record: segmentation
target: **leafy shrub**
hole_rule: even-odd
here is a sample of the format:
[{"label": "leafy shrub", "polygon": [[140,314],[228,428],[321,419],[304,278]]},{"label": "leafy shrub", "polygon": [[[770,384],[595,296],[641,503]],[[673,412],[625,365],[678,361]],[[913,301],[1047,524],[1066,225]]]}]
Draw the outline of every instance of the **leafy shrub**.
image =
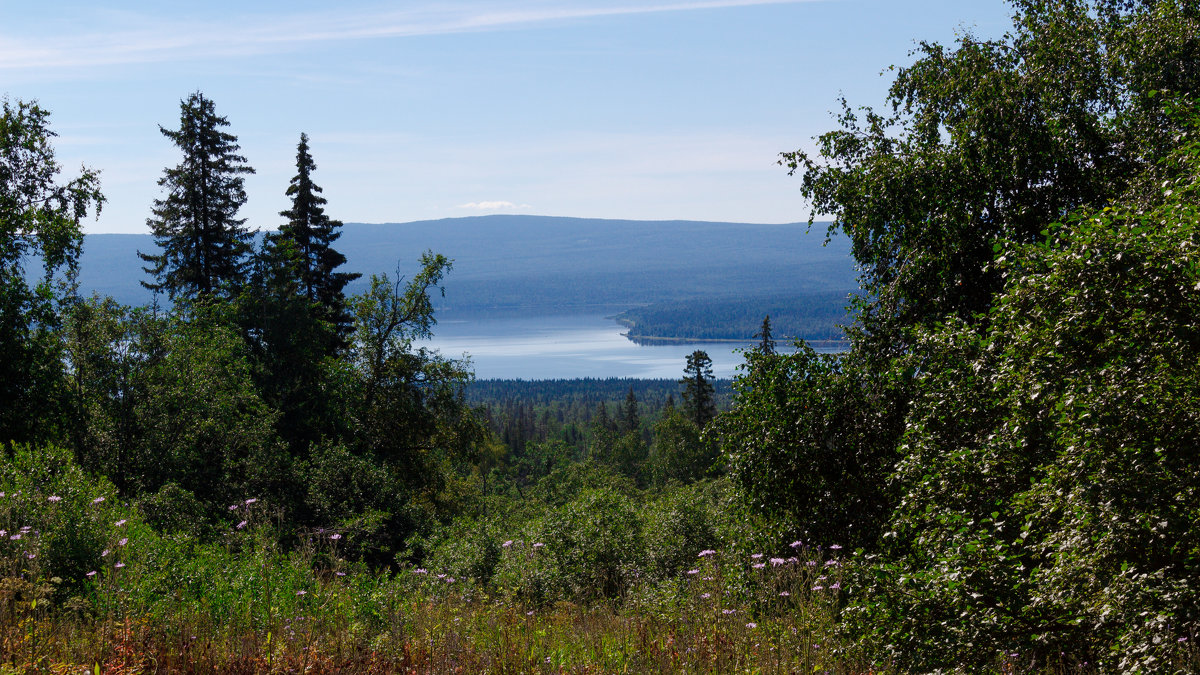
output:
[{"label": "leafy shrub", "polygon": [[642,573],[644,545],[642,522],[632,499],[608,487],[585,491],[572,501],[550,512],[545,518],[538,543],[544,544],[544,551],[539,553],[547,558],[553,574],[552,585],[563,597],[584,600],[620,597]]},{"label": "leafy shrub", "polygon": [[973,328],[956,321],[926,335],[917,353],[920,391],[911,414],[896,479],[903,493],[889,533],[891,561],[875,568],[874,592],[851,611],[859,630],[875,633],[893,657],[918,669],[987,665],[998,653],[1018,653],[1032,666],[1087,662],[1115,672],[1154,670],[1171,661],[1200,627],[1200,358],[1200,209],[1200,144],[1192,144],[1188,175],[1173,185],[1159,208],[1087,212],[1051,232],[1047,242],[1006,252],[1000,261],[1010,280],[985,326]]}]

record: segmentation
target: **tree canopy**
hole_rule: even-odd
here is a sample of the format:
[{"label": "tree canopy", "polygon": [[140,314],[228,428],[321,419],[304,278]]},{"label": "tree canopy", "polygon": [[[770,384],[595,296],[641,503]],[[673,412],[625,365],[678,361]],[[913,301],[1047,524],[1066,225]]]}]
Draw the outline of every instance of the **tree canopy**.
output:
[{"label": "tree canopy", "polygon": [[184,155],[177,167],[165,169],[158,183],[166,193],[163,198],[154,201],[151,218],[146,219],[161,252],[154,254],[138,253],[150,266],[143,269],[155,279],[142,285],[156,291],[165,291],[170,298],[192,298],[220,293],[231,297],[244,279],[247,257],[251,250],[252,235],[237,212],[247,199],[243,176],[255,172],[238,153],[237,137],[221,130],[229,125],[228,119],[216,114],[213,101],[197,91],[180,103],[180,127],[176,130],[158,128]]}]

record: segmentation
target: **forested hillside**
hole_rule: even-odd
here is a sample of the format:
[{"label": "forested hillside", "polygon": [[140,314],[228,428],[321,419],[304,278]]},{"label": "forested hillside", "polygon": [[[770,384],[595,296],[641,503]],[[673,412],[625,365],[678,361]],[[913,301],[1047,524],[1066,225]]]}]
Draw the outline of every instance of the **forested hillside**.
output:
[{"label": "forested hillside", "polygon": [[[756,345],[733,383],[715,382],[708,353],[693,350],[672,381],[473,381],[466,364],[420,348],[464,261],[430,250],[355,282],[335,208],[320,191],[315,149],[301,133],[278,231],[257,239],[238,215],[250,171],[229,121],[201,91],[180,101],[178,122],[160,129],[178,163],[163,169],[140,281],[170,302],[144,308],[73,292],[86,218],[104,203],[97,170],[61,175],[49,114],[35,103],[4,100],[0,130],[0,670],[62,672],[738,672],[1191,673],[1200,670],[1200,108],[1200,6],[1181,0],[1014,0],[1011,31],[989,42],[964,33],[951,45],[920,43],[878,109],[845,102],[836,127],[807,149],[780,155],[835,241],[847,242],[860,274],[842,353],[778,349],[776,324],[759,316]],[[605,278],[590,262],[595,244],[563,232],[549,251],[583,249],[578,274],[534,298],[540,303],[574,283]],[[623,297],[648,279],[640,277],[579,298]],[[732,273],[714,245],[711,280]],[[662,268],[672,276],[696,261],[683,256]],[[508,307],[501,288],[486,302]]]}]

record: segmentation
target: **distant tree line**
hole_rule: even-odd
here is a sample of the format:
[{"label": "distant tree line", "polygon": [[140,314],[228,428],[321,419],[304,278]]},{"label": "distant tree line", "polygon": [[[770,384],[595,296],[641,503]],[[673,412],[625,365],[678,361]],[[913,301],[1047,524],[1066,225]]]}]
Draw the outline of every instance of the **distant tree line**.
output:
[{"label": "distant tree line", "polygon": [[839,341],[846,338],[841,326],[852,321],[846,316],[851,296],[850,291],[824,291],[798,295],[786,295],[762,297],[750,295],[733,298],[703,298],[655,303],[626,310],[616,316],[617,321],[628,327],[627,333],[631,339],[662,338],[712,340],[753,340],[764,316],[770,316],[776,335],[785,340],[800,339],[808,341]]}]

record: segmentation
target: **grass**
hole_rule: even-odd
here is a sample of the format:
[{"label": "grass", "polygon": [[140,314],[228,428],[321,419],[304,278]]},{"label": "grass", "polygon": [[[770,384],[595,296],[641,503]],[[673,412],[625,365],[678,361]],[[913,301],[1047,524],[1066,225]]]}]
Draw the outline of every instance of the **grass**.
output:
[{"label": "grass", "polygon": [[[0,673],[281,672],[481,672],[510,673],[707,672],[718,673],[865,672],[838,659],[832,631],[841,567],[818,551],[803,551],[790,560],[749,559],[738,565],[712,554],[697,558],[696,568],[669,583],[639,587],[624,598],[585,605],[562,601],[542,606],[523,605],[512,593],[421,569],[378,574],[344,563],[327,533],[313,534],[299,551],[284,553],[276,548],[269,526],[253,526],[230,534],[224,546],[205,546],[186,539],[162,538],[142,529],[120,549],[120,568],[112,551],[97,562],[100,571],[81,580],[45,579],[33,558],[0,581],[0,641],[5,657]],[[35,531],[29,531],[24,551],[37,550]]]}]

